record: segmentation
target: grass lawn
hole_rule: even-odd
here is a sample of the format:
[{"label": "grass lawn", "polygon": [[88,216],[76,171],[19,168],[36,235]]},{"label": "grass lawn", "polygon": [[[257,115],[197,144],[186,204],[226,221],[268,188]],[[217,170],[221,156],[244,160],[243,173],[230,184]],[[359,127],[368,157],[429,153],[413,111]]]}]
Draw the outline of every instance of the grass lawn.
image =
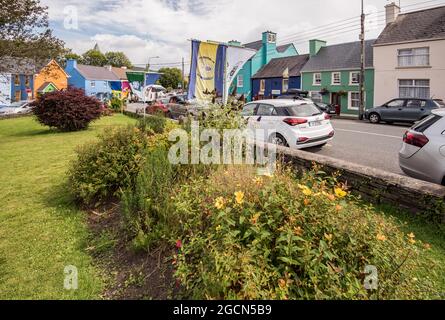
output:
[{"label": "grass lawn", "polygon": [[[113,117],[106,117],[94,123],[89,130],[75,133],[62,133],[53,131],[40,125],[32,118],[21,118],[0,121],[0,190],[0,299],[99,299],[103,288],[103,282],[100,271],[93,268],[90,256],[86,253],[88,230],[85,224],[85,214],[73,204],[65,187],[67,165],[74,155],[75,147],[94,139],[106,126],[124,125],[136,121],[125,116],[117,115]],[[75,291],[65,291],[64,286],[64,268],[69,265],[77,266],[79,274],[79,289]]]}]

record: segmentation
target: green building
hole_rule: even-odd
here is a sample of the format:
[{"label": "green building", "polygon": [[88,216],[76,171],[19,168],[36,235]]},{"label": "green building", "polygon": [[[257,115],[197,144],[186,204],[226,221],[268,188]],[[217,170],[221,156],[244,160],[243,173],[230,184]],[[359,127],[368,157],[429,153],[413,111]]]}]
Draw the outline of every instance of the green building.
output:
[{"label": "green building", "polygon": [[[347,115],[358,115],[360,102],[360,87],[361,47],[360,41],[329,46],[326,46],[326,41],[316,40],[310,40],[310,58],[307,64],[303,68],[301,72],[302,76],[302,90],[309,91],[313,100],[330,104],[339,105],[341,108],[341,113]],[[365,42],[365,68],[365,105],[367,109],[374,107],[374,78],[373,55],[373,44],[375,40],[370,40]]]}]

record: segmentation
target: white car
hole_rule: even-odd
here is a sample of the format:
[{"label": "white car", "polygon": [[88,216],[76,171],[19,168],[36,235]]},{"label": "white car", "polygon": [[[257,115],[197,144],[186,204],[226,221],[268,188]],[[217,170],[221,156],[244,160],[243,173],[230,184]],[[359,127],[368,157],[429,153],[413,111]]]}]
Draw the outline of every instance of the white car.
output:
[{"label": "white car", "polygon": [[243,117],[248,121],[248,128],[252,130],[257,129],[261,129],[267,132],[264,141],[291,148],[292,149],[301,149],[319,146],[323,146],[333,139],[335,132],[330,120],[330,116],[322,112],[311,102],[300,100],[284,100],[277,99],[273,100],[262,100],[249,103],[244,106],[242,113]]},{"label": "white car", "polygon": [[31,105],[30,107],[31,102],[25,101],[21,102],[17,102],[12,104],[8,106],[0,106],[0,115],[25,114],[27,114],[32,112],[32,110]]},{"label": "white car", "polygon": [[434,183],[445,185],[445,109],[434,109],[432,114],[416,124],[409,130],[405,133],[403,146],[399,154],[399,163],[402,170],[408,175],[418,179],[428,181]]}]

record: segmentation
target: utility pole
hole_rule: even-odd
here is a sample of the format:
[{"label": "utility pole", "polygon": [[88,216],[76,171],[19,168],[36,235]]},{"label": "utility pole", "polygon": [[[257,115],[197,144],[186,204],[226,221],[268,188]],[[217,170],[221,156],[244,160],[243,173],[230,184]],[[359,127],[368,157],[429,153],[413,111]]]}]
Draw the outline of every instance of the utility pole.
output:
[{"label": "utility pole", "polygon": [[184,57],[182,57],[182,91],[185,92],[185,64]]},{"label": "utility pole", "polygon": [[365,21],[364,4],[364,0],[361,0],[361,32],[360,36],[361,44],[361,61],[360,84],[360,97],[359,116],[359,120],[363,120],[365,111],[365,56]]}]

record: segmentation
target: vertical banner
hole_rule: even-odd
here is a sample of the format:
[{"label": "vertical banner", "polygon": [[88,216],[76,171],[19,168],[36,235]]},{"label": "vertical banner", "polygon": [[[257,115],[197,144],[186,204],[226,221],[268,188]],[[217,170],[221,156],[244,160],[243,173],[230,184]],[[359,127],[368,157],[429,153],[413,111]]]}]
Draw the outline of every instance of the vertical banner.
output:
[{"label": "vertical banner", "polygon": [[192,56],[190,76],[190,81],[188,95],[189,100],[195,99],[201,102],[210,102],[215,97],[219,97],[223,96],[224,92],[225,65],[226,57],[226,46],[221,44],[204,42],[193,40],[192,43]]},{"label": "vertical banner", "polygon": [[240,47],[229,46],[227,49],[227,61],[226,70],[227,74],[226,75],[225,86],[224,99],[223,103],[226,104],[228,99],[230,87],[233,82],[240,71],[249,59],[251,59],[256,53],[256,51],[251,49]]}]

